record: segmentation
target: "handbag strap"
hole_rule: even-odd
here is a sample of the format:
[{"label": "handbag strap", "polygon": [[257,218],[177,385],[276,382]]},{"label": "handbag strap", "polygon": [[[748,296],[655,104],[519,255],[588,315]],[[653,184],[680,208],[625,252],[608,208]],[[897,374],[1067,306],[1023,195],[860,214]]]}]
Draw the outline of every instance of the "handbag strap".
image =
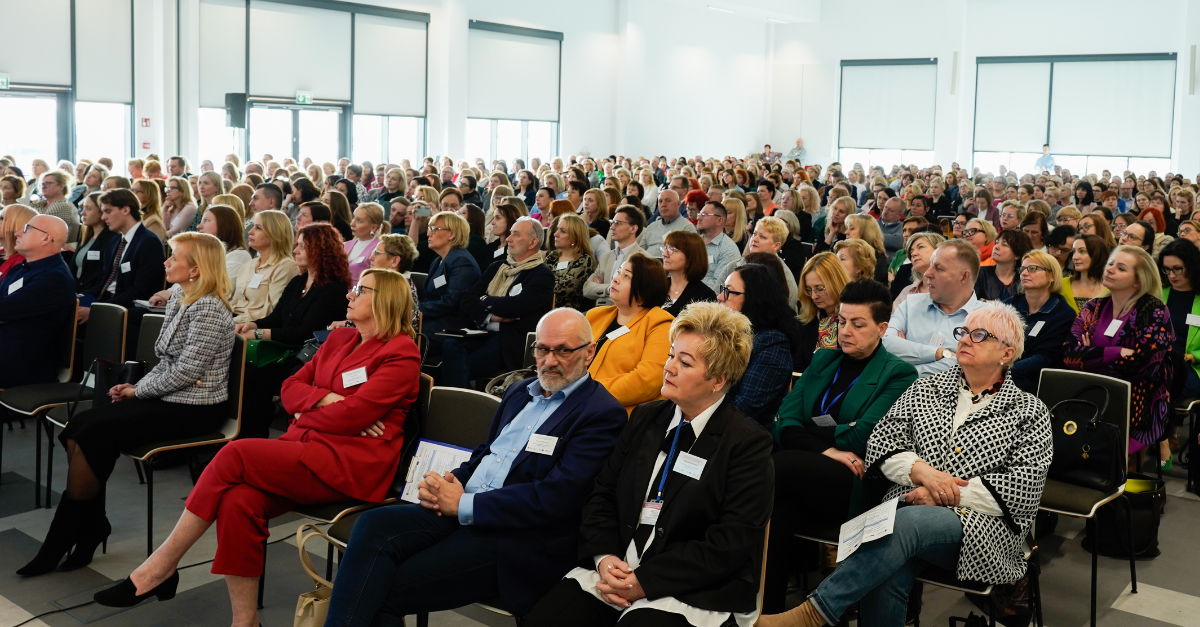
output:
[{"label": "handbag strap", "polygon": [[1053,406],[1050,410],[1052,417],[1062,406],[1077,405],[1085,405],[1091,408],[1093,413],[1091,418],[1087,421],[1092,422],[1097,421],[1102,414],[1102,410],[1093,402],[1085,399],[1075,398],[1061,400]]},{"label": "handbag strap", "polygon": [[[311,523],[305,523],[300,526],[297,531],[297,543],[301,563],[304,570],[314,581],[318,587],[324,587],[332,589],[333,584],[318,574],[313,566],[309,555],[305,547],[306,542],[311,538],[315,536],[319,536],[323,538],[331,544],[337,544],[326,533]],[[304,532],[310,530],[307,534]]]},{"label": "handbag strap", "polygon": [[1077,390],[1073,396],[1073,400],[1085,400],[1080,397],[1093,390],[1098,390],[1103,393],[1103,402],[1098,408],[1097,418],[1105,414],[1110,402],[1110,394],[1108,388],[1098,384],[1091,384]]},{"label": "handbag strap", "polygon": [[[68,421],[72,419],[79,403],[85,386],[83,382],[87,380],[87,375],[90,374],[94,377],[96,376],[96,370],[99,359],[94,359],[85,372],[82,380],[77,390],[74,400],[68,404]],[[96,384],[93,378],[93,386]]]}]

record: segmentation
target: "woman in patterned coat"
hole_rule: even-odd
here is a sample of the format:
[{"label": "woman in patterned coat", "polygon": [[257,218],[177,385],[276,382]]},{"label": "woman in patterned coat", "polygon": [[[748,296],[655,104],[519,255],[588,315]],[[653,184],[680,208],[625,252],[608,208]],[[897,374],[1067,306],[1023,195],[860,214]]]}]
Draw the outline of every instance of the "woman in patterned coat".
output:
[{"label": "woman in patterned coat", "polygon": [[959,579],[998,584],[1019,580],[1027,571],[1021,547],[1036,515],[1053,451],[1048,409],[1039,399],[1017,388],[1007,370],[1023,351],[1024,323],[1012,306],[992,302],[969,314],[963,326],[955,330],[958,367],[915,381],[873,430],[867,448],[868,475],[882,475],[893,483],[884,499],[901,497],[892,534],[863,544],[821,583],[805,603],[787,613],[761,617],[757,627],[799,626],[812,627],[837,623],[849,607],[860,601],[861,622],[870,625],[903,625],[909,592],[917,576],[929,565],[955,571]]},{"label": "woman in patterned coat", "polygon": [[1132,246],[1118,246],[1110,256],[1102,281],[1109,294],[1086,303],[1081,309],[1065,347],[1064,358],[1065,367],[1119,378],[1131,382],[1129,453],[1137,453],[1165,436],[1171,417],[1169,387],[1173,377],[1173,365],[1169,354],[1174,341],[1174,332],[1167,306],[1157,296],[1162,294],[1161,281],[1155,262],[1145,250]]}]

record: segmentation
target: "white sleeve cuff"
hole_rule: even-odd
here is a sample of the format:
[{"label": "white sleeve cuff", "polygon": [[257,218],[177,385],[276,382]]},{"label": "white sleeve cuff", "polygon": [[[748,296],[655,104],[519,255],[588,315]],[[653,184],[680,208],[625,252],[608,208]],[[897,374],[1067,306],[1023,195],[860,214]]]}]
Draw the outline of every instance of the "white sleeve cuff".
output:
[{"label": "white sleeve cuff", "polygon": [[608,557],[613,556],[612,554],[605,554],[601,555],[594,556],[594,561],[596,569],[598,570],[599,566],[602,561]]},{"label": "white sleeve cuff", "polygon": [[882,463],[881,467],[881,471],[888,479],[897,484],[911,487],[915,485],[910,478],[910,474],[913,466],[916,462],[921,461],[920,457],[916,453],[906,451],[895,454]]},{"label": "white sleeve cuff", "polygon": [[960,489],[960,506],[969,508],[979,513],[991,516],[1002,516],[1003,513],[990,491],[984,486],[980,477],[975,477],[969,480],[969,485]]}]

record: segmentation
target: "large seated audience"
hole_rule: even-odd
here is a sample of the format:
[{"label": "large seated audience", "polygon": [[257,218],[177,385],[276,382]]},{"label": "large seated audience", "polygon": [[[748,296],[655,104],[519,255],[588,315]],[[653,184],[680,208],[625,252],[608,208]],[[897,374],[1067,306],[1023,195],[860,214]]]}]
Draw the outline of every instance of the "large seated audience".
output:
[{"label": "large seated audience", "polygon": [[[33,164],[33,179],[0,156],[0,352],[13,357],[0,363],[0,390],[57,381],[56,353],[44,348],[74,320],[83,335],[96,302],[128,309],[128,347],[148,306],[164,308],[166,320],[153,347],[158,363],[139,380],[107,389],[108,402],[78,412],[60,435],[68,460],[67,486],[38,555],[17,573],[28,577],[85,567],[112,530],[105,511],[105,486],[124,447],[209,433],[229,416],[229,354],[239,334],[248,344],[239,435],[204,468],[170,537],[122,583],[95,595],[101,605],[124,606],[175,596],[180,559],[217,522],[215,573],[227,577],[235,625],[256,625],[255,591],[263,570],[266,522],[301,504],[384,501],[399,466],[423,371],[443,386],[481,390],[494,378],[532,367],[503,391],[486,440],[454,471],[417,477],[419,502],[371,508],[354,525],[329,606],[329,625],[399,624],[403,616],[498,599],[527,625],[834,625],[858,602],[867,624],[902,624],[915,578],[930,564],[981,583],[1010,584],[1026,575],[1021,547],[1030,532],[1052,456],[1049,410],[1036,396],[1043,368],[1074,369],[1130,382],[1130,468],[1170,469],[1179,448],[1177,408],[1200,392],[1200,216],[1194,217],[1200,178],[1134,172],[1077,174],[1052,165],[1031,173],[965,171],[957,168],[810,163],[799,140],[795,150],[739,158],[583,157],[502,161],[405,160],[397,164],[228,159],[192,175],[185,157],[131,159],[123,177],[109,160]],[[797,608],[784,603],[803,534],[826,532],[880,502],[898,496],[907,506],[898,511],[894,532],[844,559]]]}]

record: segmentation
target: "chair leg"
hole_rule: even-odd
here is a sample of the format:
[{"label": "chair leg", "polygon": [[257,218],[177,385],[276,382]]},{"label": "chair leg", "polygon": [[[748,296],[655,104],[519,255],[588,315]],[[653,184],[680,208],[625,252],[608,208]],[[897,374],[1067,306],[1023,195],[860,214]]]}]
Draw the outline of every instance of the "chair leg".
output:
[{"label": "chair leg", "polygon": [[139,480],[139,485],[145,485],[145,480],[143,472],[141,463],[136,460],[133,460],[135,467]]},{"label": "chair leg", "polygon": [[145,482],[147,489],[147,556],[151,555],[154,549],[153,542],[153,469],[149,459],[141,464],[144,470]]},{"label": "chair leg", "polygon": [[1157,479],[1161,482],[1163,477],[1162,472],[1162,467],[1163,463],[1161,451],[1161,442],[1155,442],[1154,447],[1156,462]]},{"label": "chair leg", "polygon": [[45,496],[46,508],[49,509],[52,507],[52,487],[54,436],[54,427],[47,418],[42,417],[41,421],[46,431],[47,441],[46,454],[47,458]]},{"label": "chair leg", "polygon": [[997,620],[996,617],[996,605],[994,597],[994,594],[988,595],[989,603],[989,627],[996,627]]},{"label": "chair leg", "polygon": [[416,621],[417,627],[429,627],[429,612],[417,614]]},{"label": "chair leg", "polygon": [[268,544],[266,540],[263,541],[264,567],[262,576],[259,579],[257,605],[257,609],[264,609],[264,604],[265,583],[266,575],[266,555]]},{"label": "chair leg", "polygon": [[1035,553],[1035,560],[1038,560],[1032,567],[1031,581],[1035,615],[1035,623],[1036,627],[1044,627],[1043,618],[1042,598],[1040,587],[1040,557]]},{"label": "chair leg", "polygon": [[327,558],[326,571],[326,580],[333,582],[334,558],[334,546],[331,542],[328,546],[326,560]]},{"label": "chair leg", "polygon": [[1090,627],[1096,627],[1097,621],[1097,587],[1098,565],[1098,548],[1096,545],[1099,540],[1097,518],[1093,516],[1087,519],[1087,523],[1090,527],[1090,535],[1097,540],[1093,544],[1091,563]]},{"label": "chair leg", "polygon": [[1130,554],[1129,558],[1131,581],[1131,593],[1137,593],[1136,557],[1134,551],[1133,528],[1132,503],[1126,494],[1121,494],[1126,503],[1127,517],[1127,525],[1129,540]]},{"label": "chair leg", "polygon": [[35,483],[34,487],[35,503],[35,508],[41,509],[41,486],[42,464],[42,450],[41,446],[42,432],[40,428],[35,430],[36,436],[35,445]]}]

